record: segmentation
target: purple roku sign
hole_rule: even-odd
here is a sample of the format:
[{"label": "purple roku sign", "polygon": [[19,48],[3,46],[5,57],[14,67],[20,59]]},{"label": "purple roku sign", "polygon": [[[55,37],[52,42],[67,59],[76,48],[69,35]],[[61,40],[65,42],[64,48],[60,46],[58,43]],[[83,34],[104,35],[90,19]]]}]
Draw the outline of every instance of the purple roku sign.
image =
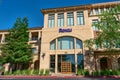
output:
[{"label": "purple roku sign", "polygon": [[71,28],[65,29],[59,28],[59,33],[70,32],[72,32],[72,29]]}]

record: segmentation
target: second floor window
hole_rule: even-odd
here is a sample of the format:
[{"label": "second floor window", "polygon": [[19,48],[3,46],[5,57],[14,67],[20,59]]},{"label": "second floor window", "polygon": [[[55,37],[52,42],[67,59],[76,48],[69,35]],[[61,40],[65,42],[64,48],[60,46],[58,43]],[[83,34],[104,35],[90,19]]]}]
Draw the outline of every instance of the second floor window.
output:
[{"label": "second floor window", "polygon": [[53,14],[49,14],[48,19],[48,26],[49,28],[53,28],[55,24],[55,20],[53,19],[55,19],[55,15]]},{"label": "second floor window", "polygon": [[93,13],[93,9],[90,10],[90,15],[91,15],[95,14]]},{"label": "second floor window", "polygon": [[106,10],[108,13],[110,10],[110,8],[107,7]]},{"label": "second floor window", "polygon": [[80,25],[84,25],[84,14],[81,10],[81,12],[77,12],[77,24]]},{"label": "second floor window", "polygon": [[67,15],[67,25],[70,26],[74,26],[74,16],[73,12],[68,12]]},{"label": "second floor window", "polygon": [[98,27],[94,26],[98,23],[98,19],[94,19],[96,20],[92,20],[92,26],[94,31],[97,31],[98,29]]},{"label": "second floor window", "polygon": [[104,8],[100,8],[100,13],[103,14],[104,12]]},{"label": "second floor window", "polygon": [[99,13],[98,9],[95,9],[95,15],[98,15]]},{"label": "second floor window", "polygon": [[58,27],[63,27],[64,25],[64,13],[59,13],[58,16]]}]

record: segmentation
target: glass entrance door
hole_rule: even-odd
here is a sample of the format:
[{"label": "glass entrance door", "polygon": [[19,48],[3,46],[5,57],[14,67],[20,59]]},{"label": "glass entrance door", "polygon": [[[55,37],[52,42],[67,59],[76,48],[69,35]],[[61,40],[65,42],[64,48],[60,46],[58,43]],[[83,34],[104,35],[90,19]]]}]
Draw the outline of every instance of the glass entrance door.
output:
[{"label": "glass entrance door", "polygon": [[62,73],[70,73],[75,72],[75,55],[73,54],[66,54],[62,55],[58,55],[58,71]]}]

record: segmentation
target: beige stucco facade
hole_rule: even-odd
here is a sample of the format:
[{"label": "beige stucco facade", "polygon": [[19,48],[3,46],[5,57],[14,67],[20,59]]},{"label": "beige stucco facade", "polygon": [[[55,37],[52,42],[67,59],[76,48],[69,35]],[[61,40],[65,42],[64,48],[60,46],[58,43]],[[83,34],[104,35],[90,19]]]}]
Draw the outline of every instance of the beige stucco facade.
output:
[{"label": "beige stucco facade", "polygon": [[[119,65],[118,62],[117,62],[120,57],[118,54],[110,56],[105,55],[97,53],[95,56],[94,53],[94,52],[90,54],[90,53],[85,51],[88,49],[84,47],[84,43],[83,42],[88,39],[93,38],[95,37],[93,28],[92,27],[92,20],[94,20],[98,19],[98,15],[102,14],[101,13],[100,11],[101,7],[105,12],[106,10],[106,8],[118,5],[120,2],[113,2],[109,3],[100,4],[86,5],[81,6],[65,7],[61,8],[45,9],[41,10],[44,16],[44,27],[42,28],[30,28],[29,31],[29,37],[30,39],[28,43],[32,45],[32,48],[35,48],[34,56],[33,57],[33,61],[30,65],[29,68],[32,69],[50,69],[51,62],[50,61],[51,55],[54,55],[55,57],[55,69],[54,73],[59,73],[58,68],[58,59],[59,61],[58,55],[70,55],[70,54],[74,55],[74,63],[75,69],[74,73],[76,73],[78,69],[78,59],[77,55],[79,54],[83,55],[83,61],[84,69],[86,70],[93,71],[97,69],[98,70],[100,70],[100,59],[104,57],[108,57],[111,61],[111,63],[108,63],[109,67],[109,69],[118,69]],[[62,49],[58,49],[58,39],[62,37],[72,37],[74,42],[74,49],[66,49],[68,50]],[[72,26],[68,26],[67,17],[67,13],[70,13],[68,12],[73,12],[74,21],[74,25]],[[78,25],[77,14],[78,11],[83,12],[84,20],[84,24],[82,25]],[[63,13],[64,15],[64,26],[61,27],[58,27],[58,16],[56,16],[60,13]],[[48,22],[49,14],[52,14],[50,13],[54,14],[54,25],[53,29],[48,27],[49,23]],[[0,33],[0,41],[2,45],[4,43],[5,35],[5,34],[9,34],[8,31],[4,30],[6,31],[1,30]],[[76,46],[76,41],[78,39],[82,41],[82,45],[83,47],[79,49]],[[55,49],[53,50],[50,49],[50,44],[54,39],[55,41]],[[73,31],[67,32],[60,32],[59,30],[60,28],[63,29],[70,29]],[[98,14],[96,14],[95,9],[98,9]],[[92,14],[90,13],[93,9],[93,13]],[[37,61],[38,61],[36,64],[34,63]],[[5,70],[7,71],[7,66]],[[116,58],[115,56],[116,56],[118,57]],[[34,38],[36,39],[31,39]]]}]

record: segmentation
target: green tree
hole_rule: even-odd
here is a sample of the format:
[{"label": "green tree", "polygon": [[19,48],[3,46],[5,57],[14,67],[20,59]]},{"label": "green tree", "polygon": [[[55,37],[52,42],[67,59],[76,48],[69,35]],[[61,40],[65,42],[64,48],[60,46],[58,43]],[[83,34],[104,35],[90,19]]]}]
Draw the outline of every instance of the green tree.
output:
[{"label": "green tree", "polygon": [[114,50],[117,46],[118,47],[120,48],[120,30],[119,32],[120,28],[120,13],[119,15],[120,9],[120,5],[117,6],[113,8],[110,8],[110,10],[103,13],[99,18],[99,19],[98,23],[92,25],[94,25],[100,30],[98,31],[97,32],[97,38],[91,39],[85,41],[85,46],[92,50],[93,50],[93,45],[97,45],[98,47],[106,49],[108,51]]},{"label": "green tree", "polygon": [[26,17],[22,19],[21,18],[17,18],[15,23],[13,27],[13,29],[12,27],[9,31],[9,35],[7,36],[6,37],[6,44],[3,44],[1,48],[2,52],[3,55],[4,53],[4,61],[5,59],[4,63],[9,63],[11,64],[10,69],[12,69],[13,64],[21,64],[25,63],[23,64],[29,63],[32,59],[32,52],[31,47],[28,43],[29,39],[28,24],[28,20]]}]

